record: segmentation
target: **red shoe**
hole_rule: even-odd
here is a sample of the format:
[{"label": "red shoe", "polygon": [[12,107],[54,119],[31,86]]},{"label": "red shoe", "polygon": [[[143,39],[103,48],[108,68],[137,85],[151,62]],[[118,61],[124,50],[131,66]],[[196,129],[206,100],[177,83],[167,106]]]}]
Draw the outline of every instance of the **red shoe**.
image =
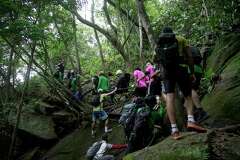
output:
[{"label": "red shoe", "polygon": [[182,138],[182,136],[181,136],[179,131],[175,131],[177,132],[172,133],[172,137],[174,140],[178,140]]},{"label": "red shoe", "polygon": [[207,132],[207,129],[204,128],[200,126],[195,123],[191,122],[188,122],[187,127],[187,129],[191,131],[195,131],[199,133],[203,133]]}]

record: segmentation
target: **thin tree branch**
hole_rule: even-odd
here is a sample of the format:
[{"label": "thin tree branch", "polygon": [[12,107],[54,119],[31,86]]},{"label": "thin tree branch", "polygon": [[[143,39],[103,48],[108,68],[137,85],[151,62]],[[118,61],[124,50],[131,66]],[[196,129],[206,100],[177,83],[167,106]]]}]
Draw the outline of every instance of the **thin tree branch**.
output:
[{"label": "thin tree branch", "polygon": [[140,18],[142,22],[142,24],[145,30],[148,37],[148,39],[153,50],[155,51],[156,43],[156,41],[152,27],[151,27],[149,19],[145,9],[143,0],[136,0],[136,4],[138,9],[138,12],[140,16]]},{"label": "thin tree branch", "polygon": [[99,32],[103,34],[115,48],[120,54],[126,63],[130,63],[127,61],[129,61],[128,57],[126,55],[124,48],[122,48],[122,44],[121,43],[117,38],[115,35],[111,35],[108,31],[100,27],[100,26],[89,21],[80,16],[78,12],[75,10],[70,9],[67,4],[66,4],[60,0],[58,0],[59,4],[64,8],[74,14],[80,22],[86,25],[95,29]]},{"label": "thin tree branch", "polygon": [[117,5],[111,0],[107,0],[108,3],[112,6],[117,9],[119,9],[120,13],[121,13],[130,21],[137,27],[139,27],[138,23],[135,17],[131,17],[125,10],[119,7],[117,7]]},{"label": "thin tree branch", "polygon": [[104,0],[103,10],[105,14],[107,21],[111,28],[114,32],[117,36],[117,28],[113,25],[108,11],[107,6],[107,0]]},{"label": "thin tree branch", "polygon": [[133,24],[131,27],[128,35],[123,43],[122,47],[124,47],[127,42],[129,39],[131,35],[132,31],[134,27]]}]

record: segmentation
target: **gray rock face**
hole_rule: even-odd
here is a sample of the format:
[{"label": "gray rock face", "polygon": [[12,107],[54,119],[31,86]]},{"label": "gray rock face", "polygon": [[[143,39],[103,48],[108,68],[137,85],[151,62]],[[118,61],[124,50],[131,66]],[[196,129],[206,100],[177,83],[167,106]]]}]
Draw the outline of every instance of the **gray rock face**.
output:
[{"label": "gray rock face", "polygon": [[[45,158],[49,160],[85,160],[85,155],[88,148],[95,142],[100,139],[100,138],[103,133],[103,127],[101,123],[100,127],[101,126],[97,131],[97,137],[92,139],[91,134],[91,129],[90,124],[85,127],[83,127],[75,131],[67,136],[61,140],[52,148],[49,151],[44,157]],[[109,143],[122,144],[125,142],[125,138],[124,134],[123,129],[122,127],[115,123],[112,123],[112,126],[113,130],[109,135]]]},{"label": "gray rock face", "polygon": [[[57,136],[54,129],[54,125],[55,125],[52,120],[51,117],[48,117],[43,115],[39,115],[31,113],[22,113],[21,118],[19,125],[19,129],[29,133],[33,135],[46,140],[55,139],[57,138]],[[16,122],[16,114],[10,114],[9,117],[9,121],[13,126]]]},{"label": "gray rock face", "polygon": [[240,71],[240,42],[239,44],[240,34],[231,34],[224,37],[219,40],[216,45],[211,56],[208,59],[208,64],[207,68],[209,73],[214,73],[219,74],[221,78],[215,85],[213,91],[205,96],[202,102],[204,107],[210,114],[213,119],[229,119],[240,122],[240,115],[239,117],[240,111]]}]

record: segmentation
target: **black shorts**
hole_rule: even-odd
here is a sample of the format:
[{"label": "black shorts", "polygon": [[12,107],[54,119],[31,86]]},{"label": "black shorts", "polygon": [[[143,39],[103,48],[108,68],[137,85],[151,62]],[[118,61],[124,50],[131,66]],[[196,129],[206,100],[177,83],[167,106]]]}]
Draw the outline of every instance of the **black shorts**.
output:
[{"label": "black shorts", "polygon": [[201,77],[202,79],[202,74],[200,73],[195,73],[196,80],[193,82],[192,83],[192,89],[194,90],[198,90],[200,85]]},{"label": "black shorts", "polygon": [[183,97],[191,96],[192,82],[191,84],[190,76],[188,72],[188,68],[184,67],[177,67],[177,68],[166,71],[165,76],[163,81],[164,85],[165,93],[174,93],[175,91],[176,82],[178,84],[179,88],[183,94],[185,96]]}]

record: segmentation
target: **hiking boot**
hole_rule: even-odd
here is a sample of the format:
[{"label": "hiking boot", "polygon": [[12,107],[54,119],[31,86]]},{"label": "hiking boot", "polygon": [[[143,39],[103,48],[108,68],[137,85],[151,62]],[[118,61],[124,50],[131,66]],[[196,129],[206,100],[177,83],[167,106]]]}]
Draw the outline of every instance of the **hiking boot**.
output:
[{"label": "hiking boot", "polygon": [[188,122],[187,125],[187,129],[190,131],[194,131],[199,133],[203,133],[207,132],[207,129],[204,128],[200,126],[195,123],[191,122]]},{"label": "hiking boot", "polygon": [[197,114],[196,120],[198,124],[199,123],[200,123],[208,118],[209,116],[207,112],[203,110],[200,110]]},{"label": "hiking boot", "polygon": [[172,137],[174,140],[178,140],[182,138],[182,136],[181,136],[179,131],[174,132],[172,133]]}]

